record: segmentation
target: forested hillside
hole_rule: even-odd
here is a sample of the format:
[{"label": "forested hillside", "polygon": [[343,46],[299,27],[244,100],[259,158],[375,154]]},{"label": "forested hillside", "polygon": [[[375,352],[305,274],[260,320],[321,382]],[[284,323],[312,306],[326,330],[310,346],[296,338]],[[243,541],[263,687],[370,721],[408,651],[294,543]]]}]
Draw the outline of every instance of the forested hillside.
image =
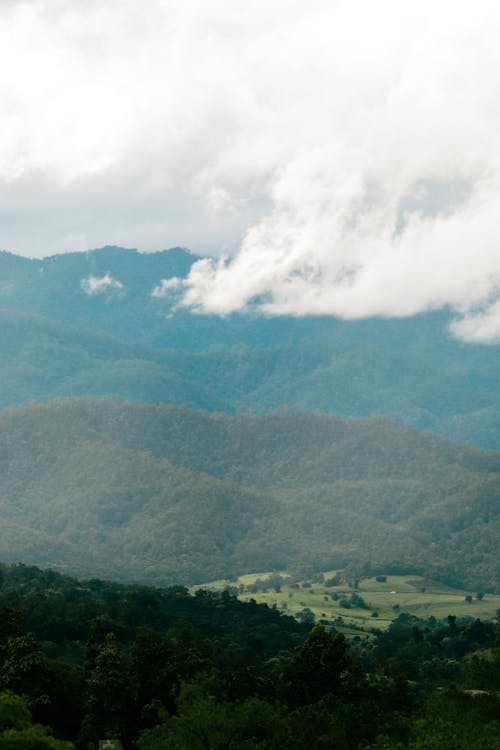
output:
[{"label": "forested hillside", "polygon": [[190,583],[252,571],[313,566],[323,569],[349,564],[361,571],[414,571],[467,588],[492,590],[499,585],[496,577],[500,484],[500,455],[444,441],[382,419],[348,421],[319,414],[244,416],[211,415],[173,407],[128,405],[84,398],[0,411],[0,514],[0,558],[53,565],[75,572],[162,583]]},{"label": "forested hillside", "polygon": [[448,329],[452,317],[446,312],[425,314],[407,319],[343,321],[331,317],[269,318],[248,312],[223,317],[199,315],[177,307],[179,293],[172,288],[162,291],[162,280],[186,276],[197,257],[180,248],[151,254],[111,247],[84,253],[75,253],[31,260],[3,252],[0,257],[0,313],[1,377],[0,406],[37,399],[46,400],[55,396],[114,395],[135,402],[174,403],[216,411],[263,411],[279,407],[294,410],[321,410],[335,415],[360,417],[387,414],[404,423],[485,448],[500,449],[500,353],[498,347],[475,345],[454,340]]},{"label": "forested hillside", "polygon": [[[446,318],[437,315],[404,321],[376,321],[364,322],[271,320],[247,318],[216,320],[186,313],[148,316],[146,303],[130,307],[128,301],[110,299],[101,311],[113,320],[113,306],[119,303],[120,319],[126,320],[131,310],[135,320],[119,339],[93,330],[100,328],[99,316],[78,323],[89,327],[83,329],[31,314],[0,310],[0,378],[0,407],[36,400],[45,401],[58,396],[111,395],[133,402],[174,403],[212,411],[239,412],[259,412],[279,408],[296,411],[319,410],[349,418],[389,414],[399,421],[453,439],[492,449],[500,447],[500,356],[498,347],[480,347],[453,341],[446,332]],[[204,350],[188,351],[199,327],[208,327],[203,334]],[[156,329],[165,335],[160,347],[149,336]],[[144,329],[136,332],[137,341],[126,338],[140,322]],[[253,328],[254,343],[245,343],[247,333]],[[93,310],[94,300],[84,296],[84,302]],[[180,349],[162,348],[166,345],[184,347]]]},{"label": "forested hillside", "polygon": [[201,382],[199,374],[195,372],[193,381],[187,367],[177,366],[175,354],[136,343],[119,340],[103,334],[92,334],[33,315],[0,310],[0,374],[1,380],[0,407],[32,401],[46,401],[59,396],[108,395],[134,402],[158,402],[183,404],[195,408],[230,411],[229,403]]},{"label": "forested hillside", "polygon": [[498,623],[457,617],[420,619],[402,612],[385,632],[374,629],[349,641],[326,622],[310,627],[253,600],[244,604],[226,591],[219,593],[197,590],[193,595],[181,586],[162,589],[120,585],[96,579],[80,581],[25,565],[0,566],[0,747],[12,750],[86,750],[105,738],[117,739],[125,750],[223,750],[305,750],[309,748],[331,750],[500,750],[498,730],[500,655]]}]

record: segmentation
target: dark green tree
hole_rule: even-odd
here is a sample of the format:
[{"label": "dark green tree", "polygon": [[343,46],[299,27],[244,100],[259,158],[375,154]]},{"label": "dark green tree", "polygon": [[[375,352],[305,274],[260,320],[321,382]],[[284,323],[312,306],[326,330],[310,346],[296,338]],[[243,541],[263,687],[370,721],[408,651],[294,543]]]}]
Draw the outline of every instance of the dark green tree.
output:
[{"label": "dark green tree", "polygon": [[87,741],[95,741],[101,738],[122,738],[129,734],[132,715],[132,708],[135,702],[134,697],[135,685],[131,683],[130,677],[131,673],[129,658],[117,641],[114,633],[108,633],[104,644],[88,669],[88,676],[86,682],[85,716],[82,723],[81,734],[81,739]]},{"label": "dark green tree", "polygon": [[291,704],[296,706],[315,702],[328,694],[336,694],[348,674],[349,659],[347,653],[347,642],[345,636],[339,633],[333,635],[328,632],[322,623],[317,623],[310,632],[304,644],[298,648],[290,667],[290,691],[289,700]]}]

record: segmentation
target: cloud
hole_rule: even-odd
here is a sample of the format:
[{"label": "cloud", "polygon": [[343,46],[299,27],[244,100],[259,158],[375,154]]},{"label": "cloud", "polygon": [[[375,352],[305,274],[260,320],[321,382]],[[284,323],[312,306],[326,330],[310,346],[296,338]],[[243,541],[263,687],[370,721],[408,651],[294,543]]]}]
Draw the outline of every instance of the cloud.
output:
[{"label": "cloud", "polygon": [[500,343],[500,298],[493,303],[481,311],[468,313],[460,320],[455,321],[451,327],[452,333],[466,341],[485,343]]},{"label": "cloud", "polygon": [[154,0],[139,4],[126,0],[79,3],[74,0],[3,3],[0,12],[0,246],[34,255],[117,243],[150,251],[177,244],[216,256],[196,264],[184,286],[184,304],[200,312],[228,313],[256,304],[265,314],[334,314],[349,318],[373,315],[405,315],[449,305],[464,321],[454,326],[455,334],[486,341],[489,325],[466,326],[486,318],[500,288],[500,101],[496,90],[500,72],[500,10],[496,2],[440,2],[401,3],[394,0],[329,0],[229,3],[225,0]]},{"label": "cloud", "polygon": [[110,291],[119,291],[124,290],[124,286],[119,280],[112,278],[108,272],[102,277],[98,277],[90,275],[86,278],[81,280],[80,285],[81,288],[84,293],[90,296],[102,295],[103,294]]},{"label": "cloud", "polygon": [[183,282],[180,278],[174,277],[175,278],[162,279],[161,283],[153,288],[151,295],[154,298],[165,298],[169,296],[174,292],[178,290],[183,288]]},{"label": "cloud", "polygon": [[[193,267],[186,289],[184,303],[201,312],[229,313],[256,303],[267,314],[335,314],[349,319],[374,315],[408,315],[449,305],[465,315],[500,291],[500,163],[500,111],[492,84],[500,70],[500,54],[493,37],[500,31],[500,14],[491,3],[480,3],[473,16],[463,5],[439,4],[432,12],[426,3],[411,12],[405,4],[382,3],[382,8],[356,2],[357,11],[366,10],[366,20],[342,3],[314,18],[296,41],[296,60],[310,64],[294,68],[290,90],[299,93],[303,82],[302,112],[289,120],[302,128],[283,128],[283,140],[295,139],[270,181],[271,210],[248,229],[235,259],[203,261]],[[495,335],[493,307],[483,315],[469,317],[454,326],[455,334],[484,341]]]}]

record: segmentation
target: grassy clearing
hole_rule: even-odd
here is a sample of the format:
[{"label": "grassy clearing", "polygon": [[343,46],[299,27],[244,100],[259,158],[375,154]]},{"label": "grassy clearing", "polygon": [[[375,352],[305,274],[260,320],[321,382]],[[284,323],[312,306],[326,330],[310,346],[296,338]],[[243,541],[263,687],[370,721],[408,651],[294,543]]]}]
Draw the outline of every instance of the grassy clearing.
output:
[{"label": "grassy clearing", "polygon": [[[441,619],[449,615],[466,616],[483,619],[493,619],[500,608],[500,595],[485,594],[482,599],[478,599],[476,593],[451,588],[437,582],[413,575],[391,575],[366,578],[350,584],[334,571],[328,571],[315,580],[303,581],[294,580],[284,572],[265,573],[244,575],[232,581],[222,580],[207,583],[202,587],[214,590],[230,589],[243,600],[255,599],[259,603],[264,602],[294,616],[304,616],[304,610],[310,610],[316,620],[336,621],[337,627],[342,617],[342,629],[348,632],[356,632],[356,628],[369,629],[373,627],[386,628],[402,611],[423,618],[434,617]],[[335,580],[335,585],[331,585],[331,579]],[[467,601],[466,597],[472,597],[472,601]]]}]

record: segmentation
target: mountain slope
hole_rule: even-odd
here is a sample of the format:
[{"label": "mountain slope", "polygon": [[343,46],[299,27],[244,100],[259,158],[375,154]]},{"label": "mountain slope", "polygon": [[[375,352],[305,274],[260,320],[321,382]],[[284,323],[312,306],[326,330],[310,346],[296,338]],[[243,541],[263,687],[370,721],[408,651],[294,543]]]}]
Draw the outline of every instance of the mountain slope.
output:
[{"label": "mountain slope", "polygon": [[194,408],[231,411],[230,405],[199,382],[191,380],[188,373],[176,367],[174,356],[170,355],[171,365],[166,361],[166,356],[150,347],[119,340],[102,334],[92,334],[34,315],[0,310],[0,408],[33,400],[46,401],[56,397],[88,395],[99,396],[112,396],[134,402],[162,402],[187,405]]},{"label": "mountain slope", "polygon": [[[438,347],[438,335],[426,330],[430,321],[383,321],[358,324],[330,320],[331,335],[309,339],[297,334],[296,343],[267,346],[213,346],[198,352],[159,348],[151,343],[116,339],[106,334],[91,333],[31,314],[0,310],[0,407],[36,400],[45,401],[58,396],[109,395],[133,402],[172,403],[212,411],[260,412],[278,408],[298,411],[312,410],[345,416],[362,417],[387,414],[404,423],[488,448],[500,447],[500,352],[498,348],[473,347],[444,339]],[[292,333],[296,322],[289,321]]]},{"label": "mountain slope", "polygon": [[193,582],[260,569],[349,564],[357,569],[408,569],[474,588],[495,588],[499,531],[500,455],[449,443],[381,419],[347,421],[321,415],[213,416],[176,407],[133,406],[81,398],[0,411],[0,558],[60,566],[89,575],[101,575],[156,582]]}]

